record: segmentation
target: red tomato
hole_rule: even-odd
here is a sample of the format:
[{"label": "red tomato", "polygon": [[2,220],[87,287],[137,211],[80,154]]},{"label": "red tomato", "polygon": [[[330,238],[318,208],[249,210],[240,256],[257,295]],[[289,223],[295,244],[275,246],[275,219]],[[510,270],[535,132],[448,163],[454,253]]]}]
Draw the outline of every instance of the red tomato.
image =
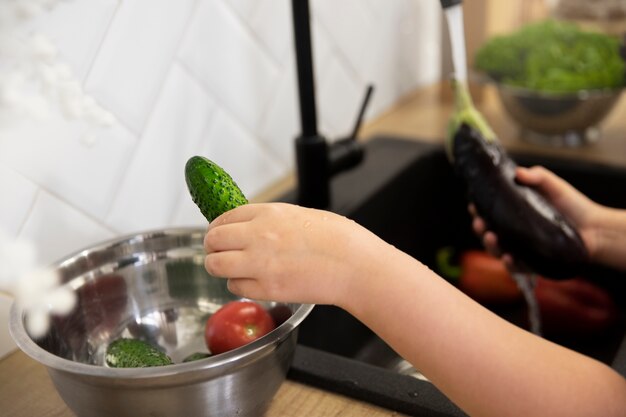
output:
[{"label": "red tomato", "polygon": [[461,254],[460,262],[461,272],[458,283],[460,289],[478,302],[490,304],[507,304],[518,301],[522,299],[522,294],[503,262],[484,251],[474,250],[467,250]]},{"label": "red tomato", "polygon": [[275,324],[270,314],[261,306],[257,303],[250,301],[233,301],[223,306],[207,319],[205,330],[205,340],[208,348],[212,354],[219,354],[245,345],[259,338],[273,330],[275,328]]},{"label": "red tomato", "polygon": [[[603,334],[609,330],[616,324],[619,317],[618,310],[610,294],[605,290],[581,278],[558,281],[538,276],[535,292],[541,315],[542,332],[548,337],[587,338]],[[476,301],[486,304],[509,304],[523,299],[522,294],[502,261],[481,250],[467,250],[460,254],[457,274],[458,287]],[[449,259],[442,259],[445,268]]]}]

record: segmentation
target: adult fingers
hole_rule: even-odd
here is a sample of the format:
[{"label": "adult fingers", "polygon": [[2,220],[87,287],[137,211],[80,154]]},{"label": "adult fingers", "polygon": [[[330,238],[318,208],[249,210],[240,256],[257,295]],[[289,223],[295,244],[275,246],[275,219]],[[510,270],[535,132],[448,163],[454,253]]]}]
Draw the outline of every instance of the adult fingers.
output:
[{"label": "adult fingers", "polygon": [[473,203],[469,203],[467,209],[468,207],[468,211],[472,217],[474,217],[478,216],[476,208],[474,204]]},{"label": "adult fingers", "polygon": [[566,216],[576,223],[584,222],[594,204],[590,199],[565,180],[547,169],[540,166],[520,170],[517,177],[521,182],[534,187],[552,203],[557,209],[562,211]]},{"label": "adult fingers", "polygon": [[518,168],[516,174],[516,178],[519,182],[539,189],[545,194],[556,197],[570,188],[569,184],[564,180],[549,170],[541,166],[534,166],[530,168]]},{"label": "adult fingers", "polygon": [[497,235],[490,231],[484,233],[482,241],[484,246],[488,252],[497,257],[501,256],[501,252],[498,243]]},{"label": "adult fingers", "polygon": [[476,209],[474,205],[470,204],[468,208],[469,212],[474,216],[472,220],[472,228],[475,234],[481,238],[483,245],[488,252],[494,256],[498,257],[501,256],[501,251],[498,244],[498,239],[496,234],[488,229],[485,221],[481,217],[477,215]]},{"label": "adult fingers", "polygon": [[485,221],[478,214],[476,207],[472,202],[468,206],[468,212],[472,217],[472,221],[471,225],[473,230],[476,235],[481,236],[487,231],[487,227]]},{"label": "adult fingers", "polygon": [[539,166],[534,166],[529,168],[525,167],[518,167],[516,170],[516,174],[515,178],[519,183],[530,186],[536,186],[540,184],[542,180],[542,168]]},{"label": "adult fingers", "polygon": [[515,265],[514,259],[513,258],[511,254],[506,253],[504,254],[503,254],[501,258],[504,263],[507,267],[508,269],[513,270]]},{"label": "adult fingers", "polygon": [[486,225],[483,219],[479,217],[475,217],[472,221],[472,227],[474,231],[478,236],[482,236],[487,230]]}]

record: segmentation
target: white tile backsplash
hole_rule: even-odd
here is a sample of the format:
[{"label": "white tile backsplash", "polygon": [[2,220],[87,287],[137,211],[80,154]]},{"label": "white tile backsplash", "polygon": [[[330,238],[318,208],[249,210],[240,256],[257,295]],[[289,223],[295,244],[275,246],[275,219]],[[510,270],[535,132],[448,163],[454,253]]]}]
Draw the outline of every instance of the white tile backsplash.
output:
[{"label": "white tile backsplash", "polygon": [[368,53],[370,40],[378,34],[376,27],[378,20],[366,3],[361,0],[344,0],[340,1],[330,0],[317,0],[310,3],[314,16],[329,34],[335,44],[349,64],[354,70],[362,68],[363,58]]},{"label": "white tile backsplash", "polygon": [[[185,159],[193,153],[211,158],[228,170],[250,198],[293,170],[293,141],[300,128],[295,71],[290,0],[67,0],[26,25],[27,30],[47,35],[59,51],[59,59],[68,64],[87,93],[120,121],[109,128],[91,126],[85,121],[64,119],[55,103],[51,103],[51,118],[0,127],[0,229],[11,236],[28,239],[37,246],[40,264],[47,264],[80,249],[112,237],[147,229],[175,226],[206,226],[206,222],[186,191],[183,172]],[[438,2],[418,0],[311,0],[313,40],[319,131],[331,140],[350,132],[368,82],[374,82],[376,89],[368,116],[380,114],[411,88],[440,79],[440,14]],[[6,329],[10,300],[0,298],[0,355],[14,347]]]},{"label": "white tile backsplash", "polygon": [[252,37],[252,34],[224,3],[218,0],[206,0],[201,2],[194,16],[181,49],[180,58],[195,76],[199,78],[218,102],[252,132],[259,129],[268,102],[279,79],[279,71],[273,61],[260,49],[258,40]]},{"label": "white tile backsplash", "polygon": [[357,115],[366,92],[366,84],[352,75],[349,69],[338,60],[332,60],[329,65],[326,79],[319,84],[318,91],[319,102],[318,106],[320,118],[324,121],[327,130],[326,134],[331,136],[327,139],[332,140],[339,137],[347,137],[352,132]]},{"label": "white tile backsplash", "polygon": [[3,197],[0,206],[0,223],[4,232],[9,236],[16,237],[21,227],[28,215],[31,207],[34,202],[38,187],[33,183],[12,169],[8,168],[4,164],[0,164],[0,193]]},{"label": "white tile backsplash", "polygon": [[0,161],[26,177],[38,185],[55,193],[82,210],[94,216],[101,218],[105,215],[115,195],[132,152],[136,144],[136,139],[121,126],[109,127],[95,127],[78,120],[66,121],[57,112],[55,117],[33,123],[23,122],[14,124],[10,130],[0,130]]},{"label": "white tile backsplash", "polygon": [[113,237],[115,233],[66,202],[45,191],[40,191],[27,220],[21,230],[18,238],[36,243],[37,248],[36,263],[40,265],[49,265],[60,260],[66,256]]},{"label": "white tile backsplash", "polygon": [[173,215],[177,202],[172,196],[182,196],[186,186],[184,180],[184,165],[188,158],[199,151],[203,141],[207,139],[207,126],[211,120],[215,105],[199,86],[196,80],[192,78],[178,65],[174,65],[171,69],[155,108],[151,115],[129,167],[119,188],[111,211],[107,217],[107,223],[117,230],[134,230],[139,231],[158,228],[166,226]]},{"label": "white tile backsplash", "polygon": [[182,193],[175,197],[176,206],[173,215],[169,224],[173,227],[196,227],[207,228],[208,223],[198,208],[188,196],[186,189]]},{"label": "white tile backsplash", "polygon": [[[422,1],[408,0],[405,12],[401,17],[397,26],[400,34],[396,39],[400,49],[397,71],[399,75],[397,80],[401,88],[400,95],[421,85],[425,85],[441,78],[441,12],[438,7],[432,7],[431,3]],[[444,74],[444,78],[448,79],[448,74]]]},{"label": "white tile backsplash", "polygon": [[285,72],[269,104],[269,109],[260,132],[260,140],[266,143],[269,148],[271,153],[286,164],[290,168],[294,168],[295,158],[295,150],[294,140],[299,132],[300,128],[300,112],[297,100],[298,99],[296,74],[296,70],[292,67]]},{"label": "white tile backsplash", "polygon": [[38,32],[48,36],[51,41],[56,45],[61,55],[81,80],[85,78],[91,67],[92,62],[107,31],[120,0],[74,0],[62,2],[52,11],[33,22]]},{"label": "white tile backsplash", "polygon": [[230,7],[239,15],[240,15],[243,21],[249,21],[252,17],[260,4],[270,3],[266,1],[252,0],[228,0],[225,4]]},{"label": "white tile backsplash", "polygon": [[291,10],[291,0],[275,0],[271,1],[263,1],[259,2],[256,11],[250,20],[250,26],[253,32],[260,41],[267,49],[275,60],[281,65],[285,65],[292,67],[291,62],[293,47],[293,28]]},{"label": "white tile backsplash", "polygon": [[261,192],[268,185],[278,180],[287,173],[287,164],[271,156],[266,150],[262,144],[226,112],[218,110],[212,123],[205,142],[201,146],[200,153],[224,168],[235,180],[245,195],[253,196]]},{"label": "white tile backsplash", "polygon": [[140,132],[157,96],[180,42],[182,36],[186,30],[196,2],[195,0],[136,0],[121,2],[116,12],[87,79],[86,88],[97,100],[112,111],[135,132]]}]

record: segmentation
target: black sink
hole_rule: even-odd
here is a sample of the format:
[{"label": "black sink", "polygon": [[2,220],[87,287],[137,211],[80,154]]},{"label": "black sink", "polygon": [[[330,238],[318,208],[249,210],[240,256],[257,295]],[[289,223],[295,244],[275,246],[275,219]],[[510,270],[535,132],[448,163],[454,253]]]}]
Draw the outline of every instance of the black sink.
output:
[{"label": "black sink", "polygon": [[[376,137],[366,142],[366,158],[360,166],[335,178],[331,186],[332,200],[331,210],[353,219],[398,248],[413,256],[434,269],[437,249],[446,246],[461,248],[481,247],[471,228],[464,191],[451,169],[441,145],[426,142],[388,137]],[[301,325],[295,359],[289,374],[290,378],[410,415],[431,416],[459,416],[465,414],[392,351],[387,345],[365,326],[343,310],[329,306],[316,306],[310,315]],[[597,202],[614,207],[626,208],[626,193],[614,192],[626,186],[626,169],[572,160],[512,154],[520,165],[543,165],[557,173]],[[626,352],[625,327],[623,321],[616,331],[591,343],[573,343],[567,346],[603,361],[626,376]],[[618,272],[597,267],[586,271],[597,282],[611,290],[619,306],[626,307],[626,276]],[[496,312],[514,322],[520,316],[518,307]],[[294,201],[294,193],[288,193],[280,201]]]}]

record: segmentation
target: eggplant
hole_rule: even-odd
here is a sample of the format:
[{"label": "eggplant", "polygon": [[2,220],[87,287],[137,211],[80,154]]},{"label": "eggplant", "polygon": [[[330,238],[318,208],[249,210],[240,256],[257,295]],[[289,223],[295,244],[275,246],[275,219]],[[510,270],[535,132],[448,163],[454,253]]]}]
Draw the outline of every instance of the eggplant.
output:
[{"label": "eggplant", "polygon": [[475,205],[477,212],[486,222],[488,229],[496,233],[500,248],[505,252],[511,253],[518,268],[528,270],[552,279],[566,279],[579,275],[589,259],[588,251],[575,227],[545,198],[533,188],[519,183],[515,179],[517,165],[506,152],[483,117],[474,107],[466,85],[454,81],[456,109],[448,127],[446,147],[447,154],[457,176],[461,178],[467,191],[469,200]]}]

